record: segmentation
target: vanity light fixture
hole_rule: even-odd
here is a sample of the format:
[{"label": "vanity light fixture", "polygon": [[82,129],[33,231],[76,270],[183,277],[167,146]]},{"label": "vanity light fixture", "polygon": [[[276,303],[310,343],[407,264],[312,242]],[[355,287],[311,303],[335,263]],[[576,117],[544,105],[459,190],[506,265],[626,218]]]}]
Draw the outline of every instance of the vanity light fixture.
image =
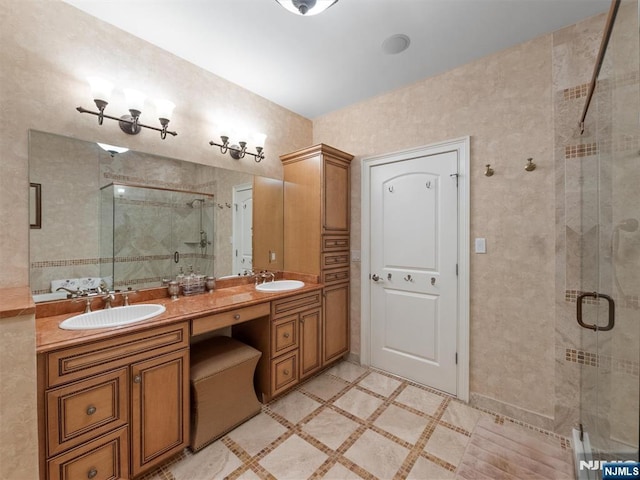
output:
[{"label": "vanity light fixture", "polygon": [[[212,140],[208,143],[212,146],[219,146],[222,154],[226,154],[228,152],[231,157],[237,160],[245,157],[246,154],[250,155],[254,157],[255,162],[259,163],[264,157],[264,143],[266,139],[266,135],[261,133],[254,134],[252,143],[254,146],[257,153],[253,153],[247,150],[247,140],[239,140],[237,144],[232,144],[229,135],[223,132],[220,136],[222,143],[217,143]],[[244,138],[244,136],[240,136],[239,138]]]},{"label": "vanity light fixture", "polygon": [[140,123],[139,120],[146,97],[143,93],[132,89],[124,89],[124,91],[130,115],[124,115],[120,118],[108,115],[104,113],[113,89],[113,84],[98,77],[88,77],[88,79],[94,100],[99,112],[88,110],[82,107],[77,107],[77,111],[81,113],[86,113],[98,116],[98,124],[102,126],[104,118],[118,121],[122,131],[131,135],[137,135],[141,130],[141,128],[146,128],[160,132],[161,138],[165,140],[167,133],[175,137],[178,132],[166,130],[168,126],[175,105],[171,102],[167,100],[156,100],[157,112],[161,128]]},{"label": "vanity light fixture", "polygon": [[297,15],[310,16],[321,13],[339,1],[337,0],[277,0],[275,1],[287,10]]}]

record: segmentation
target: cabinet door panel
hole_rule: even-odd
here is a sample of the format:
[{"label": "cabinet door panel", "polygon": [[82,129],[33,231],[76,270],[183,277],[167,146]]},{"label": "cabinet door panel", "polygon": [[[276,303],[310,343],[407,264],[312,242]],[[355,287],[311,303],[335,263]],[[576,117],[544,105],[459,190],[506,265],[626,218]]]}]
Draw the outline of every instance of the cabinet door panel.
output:
[{"label": "cabinet door panel", "polygon": [[148,469],[181,450],[188,444],[189,434],[189,389],[188,350],[182,350],[132,365],[132,411],[131,420],[132,442],[132,472],[134,476]]},{"label": "cabinet door panel", "polygon": [[311,311],[300,313],[300,378],[302,379],[318,370],[322,366],[321,351],[321,309],[315,309]]},{"label": "cabinet door panel", "polygon": [[349,203],[349,164],[338,161],[334,161],[325,156],[324,169],[324,194],[323,217],[323,233],[349,233],[349,222],[350,218]]},{"label": "cabinet door panel", "polygon": [[327,363],[336,359],[345,353],[349,351],[349,283],[328,287],[324,289],[324,320],[323,324],[324,334],[324,345],[323,362]]}]

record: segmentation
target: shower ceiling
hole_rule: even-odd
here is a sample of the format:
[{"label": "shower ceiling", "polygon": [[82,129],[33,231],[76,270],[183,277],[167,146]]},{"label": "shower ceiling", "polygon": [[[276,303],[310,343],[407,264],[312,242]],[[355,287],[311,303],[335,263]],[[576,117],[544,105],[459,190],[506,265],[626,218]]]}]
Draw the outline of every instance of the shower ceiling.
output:
[{"label": "shower ceiling", "polygon": [[[291,14],[273,0],[63,0],[74,6],[308,118],[312,118],[374,96],[412,83],[571,24],[590,16],[607,11],[611,0],[341,0],[322,14],[308,18]],[[382,50],[383,41],[394,34],[406,34],[411,40],[409,49],[397,55],[386,55]]]}]

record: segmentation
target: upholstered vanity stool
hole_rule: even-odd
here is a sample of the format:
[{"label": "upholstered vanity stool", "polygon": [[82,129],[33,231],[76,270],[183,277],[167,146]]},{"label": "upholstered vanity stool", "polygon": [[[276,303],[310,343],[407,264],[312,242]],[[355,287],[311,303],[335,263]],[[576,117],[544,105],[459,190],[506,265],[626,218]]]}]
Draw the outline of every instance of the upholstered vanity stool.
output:
[{"label": "upholstered vanity stool", "polygon": [[240,424],[259,413],[261,409],[261,405],[256,396],[254,388],[254,374],[261,352],[230,337],[219,336],[193,344],[190,351],[191,357],[191,433],[190,446],[193,451],[198,451]]}]

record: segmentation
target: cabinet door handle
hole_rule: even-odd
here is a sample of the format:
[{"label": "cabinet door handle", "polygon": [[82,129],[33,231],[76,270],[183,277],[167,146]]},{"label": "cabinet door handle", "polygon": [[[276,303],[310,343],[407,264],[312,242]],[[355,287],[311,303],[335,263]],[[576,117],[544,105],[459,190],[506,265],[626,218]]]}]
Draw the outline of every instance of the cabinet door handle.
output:
[{"label": "cabinet door handle", "polygon": [[89,416],[94,414],[97,410],[95,406],[92,405],[88,407],[86,411],[86,414],[89,415]]},{"label": "cabinet door handle", "polygon": [[136,375],[133,380],[134,383],[139,383],[137,384],[141,383],[141,377],[140,375]]},{"label": "cabinet door handle", "polygon": [[290,336],[289,332],[285,332],[283,335],[284,338],[289,338]]},{"label": "cabinet door handle", "polygon": [[236,314],[232,317],[236,320],[239,320],[241,316],[239,315],[241,314]]},{"label": "cabinet door handle", "polygon": [[289,375],[290,372],[288,372],[290,371],[286,369],[283,371],[284,375]]},{"label": "cabinet door handle", "polygon": [[94,467],[92,467],[87,473],[87,478],[91,479],[95,477],[97,477],[96,476],[98,472],[96,468]]}]

